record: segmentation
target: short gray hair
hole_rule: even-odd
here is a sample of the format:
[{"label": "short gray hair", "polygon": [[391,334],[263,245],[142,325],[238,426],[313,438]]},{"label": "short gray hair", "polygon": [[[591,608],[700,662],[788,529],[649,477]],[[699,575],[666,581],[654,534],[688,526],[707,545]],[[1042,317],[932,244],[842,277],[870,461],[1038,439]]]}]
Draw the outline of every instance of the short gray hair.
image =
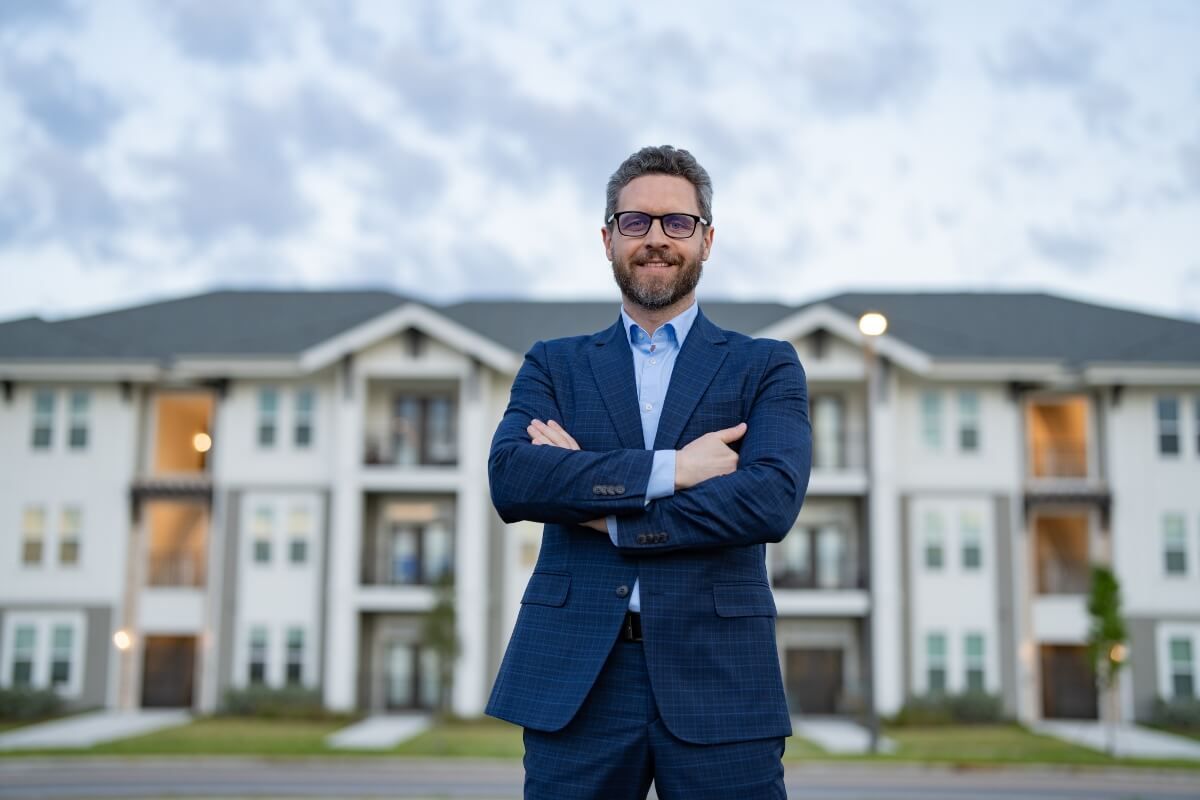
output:
[{"label": "short gray hair", "polygon": [[712,220],[712,184],[708,173],[689,151],[668,145],[644,147],[627,158],[612,175],[607,183],[606,204],[604,216],[606,223],[616,211],[618,196],[621,190],[633,180],[644,175],[657,174],[683,177],[695,186],[700,215],[711,224]]}]

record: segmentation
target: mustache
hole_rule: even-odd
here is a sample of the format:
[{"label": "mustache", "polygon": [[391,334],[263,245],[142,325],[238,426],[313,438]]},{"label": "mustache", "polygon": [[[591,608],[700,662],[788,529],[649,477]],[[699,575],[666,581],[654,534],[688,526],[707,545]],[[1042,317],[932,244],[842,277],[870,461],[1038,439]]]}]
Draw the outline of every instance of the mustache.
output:
[{"label": "mustache", "polygon": [[651,261],[660,261],[672,266],[681,266],[684,262],[684,257],[664,251],[662,252],[651,252],[638,255],[632,259],[632,263],[636,265],[643,265]]}]

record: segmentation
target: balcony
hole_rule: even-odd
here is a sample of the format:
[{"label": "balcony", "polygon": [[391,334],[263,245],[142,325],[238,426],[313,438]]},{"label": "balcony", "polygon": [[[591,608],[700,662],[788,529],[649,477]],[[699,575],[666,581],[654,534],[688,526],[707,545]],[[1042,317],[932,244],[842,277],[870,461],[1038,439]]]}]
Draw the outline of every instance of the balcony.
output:
[{"label": "balcony", "polygon": [[811,409],[813,432],[813,456],[809,492],[813,494],[848,495],[864,493],[867,489],[866,466],[867,443],[865,433],[862,429],[851,424],[846,413],[846,398],[837,394],[817,394],[812,398]]},{"label": "balcony", "polygon": [[772,545],[771,564],[771,579],[775,588],[785,590],[822,591],[867,589],[867,573],[864,565],[860,563],[850,534],[838,525],[798,525],[780,544]]},{"label": "balcony", "polygon": [[154,397],[153,432],[149,466],[135,480],[132,488],[135,500],[147,500],[157,498],[190,498],[211,501],[212,484],[209,461],[212,445],[211,428],[215,402],[213,394],[207,391],[165,391]]},{"label": "balcony", "polygon": [[408,385],[385,381],[374,384],[369,394],[363,457],[363,464],[371,468],[456,467],[458,463],[458,404],[456,388],[436,386],[414,388]]},{"label": "balcony", "polygon": [[364,587],[428,587],[453,579],[454,557],[454,504],[452,498],[391,495],[375,495],[368,498],[360,581]]},{"label": "balcony", "polygon": [[146,503],[144,510],[147,538],[146,586],[162,588],[196,588],[205,586],[207,576],[207,555],[209,516],[207,504],[183,501],[155,500]]},{"label": "balcony", "polygon": [[1111,504],[1111,494],[1099,471],[1089,398],[1081,396],[1063,396],[1029,401],[1026,407],[1027,458],[1024,502],[1028,513],[1034,509],[1081,503],[1098,508],[1106,526]]},{"label": "balcony", "polygon": [[1038,595],[1083,595],[1089,593],[1091,577],[1091,560],[1089,556],[1089,517],[1087,511],[1077,513],[1051,514],[1038,514],[1033,527],[1035,540],[1034,547],[1036,590]]}]

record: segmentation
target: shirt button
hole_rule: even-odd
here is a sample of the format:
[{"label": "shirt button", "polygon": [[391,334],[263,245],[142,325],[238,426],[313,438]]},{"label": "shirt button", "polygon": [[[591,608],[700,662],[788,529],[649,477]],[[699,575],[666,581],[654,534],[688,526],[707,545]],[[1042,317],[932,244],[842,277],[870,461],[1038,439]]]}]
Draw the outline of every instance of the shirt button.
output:
[{"label": "shirt button", "polygon": [[623,598],[627,596],[629,592],[628,586],[622,585],[615,590],[616,596]]},{"label": "shirt button", "polygon": [[653,405],[649,403],[645,404],[645,410],[648,411],[652,411],[653,409]]},{"label": "shirt button", "polygon": [[657,360],[652,358],[648,361],[650,365],[654,365],[658,362],[655,361]]}]

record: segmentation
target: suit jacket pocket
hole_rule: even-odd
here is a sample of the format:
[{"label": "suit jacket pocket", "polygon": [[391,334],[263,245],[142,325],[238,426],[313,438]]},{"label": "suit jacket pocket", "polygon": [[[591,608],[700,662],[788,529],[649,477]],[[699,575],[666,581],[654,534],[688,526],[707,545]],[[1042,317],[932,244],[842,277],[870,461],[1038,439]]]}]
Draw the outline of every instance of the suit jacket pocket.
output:
[{"label": "suit jacket pocket", "polygon": [[564,605],[568,594],[571,578],[570,574],[550,572],[535,571],[532,575],[520,603],[558,607]]},{"label": "suit jacket pocket", "polygon": [[772,593],[768,584],[753,582],[742,582],[738,583],[720,583],[712,585],[716,615],[723,617],[765,616],[775,617],[777,613]]}]

